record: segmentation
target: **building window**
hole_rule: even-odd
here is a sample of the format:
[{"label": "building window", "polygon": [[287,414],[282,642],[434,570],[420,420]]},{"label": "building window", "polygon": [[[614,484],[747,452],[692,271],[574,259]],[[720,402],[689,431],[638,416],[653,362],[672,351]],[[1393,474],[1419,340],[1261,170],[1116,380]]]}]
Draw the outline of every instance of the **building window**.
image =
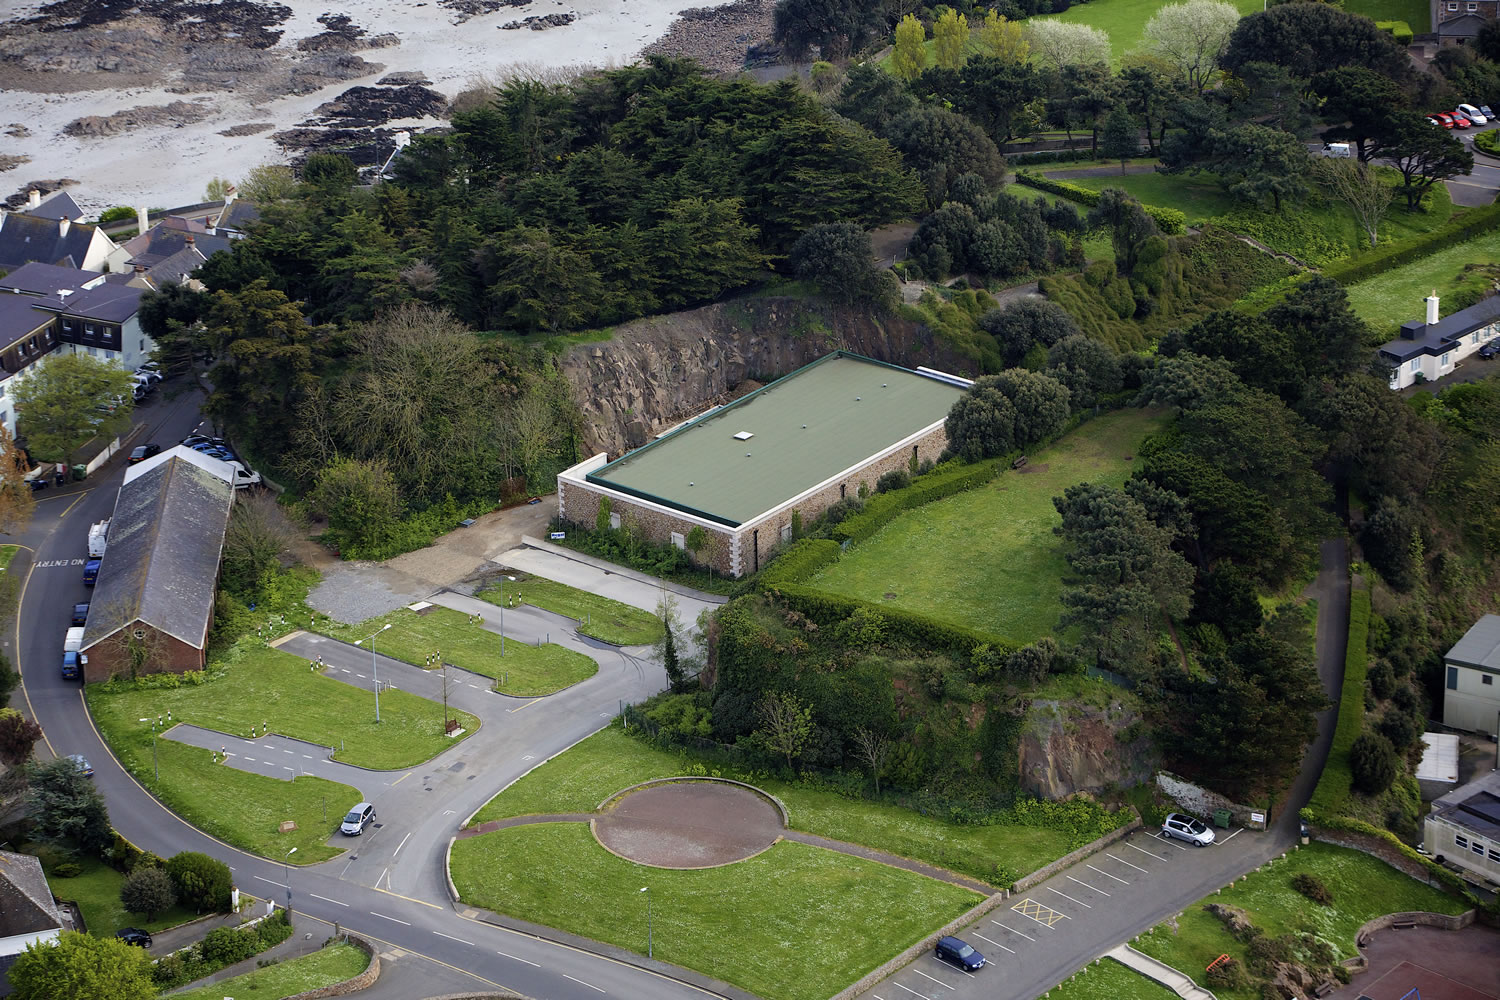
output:
[{"label": "building window", "polygon": [[780,530],[780,539],[782,543],[786,543],[790,541],[792,536],[792,531],[790,523],[789,523],[782,526]]},{"label": "building window", "polygon": [[1458,690],[1458,668],[1453,666],[1449,666],[1447,674],[1447,690]]},{"label": "building window", "polygon": [[1413,358],[1409,364],[1409,369],[1412,373],[1418,371],[1420,367],[1420,358]]},{"label": "building window", "polygon": [[87,348],[88,356],[97,356],[96,348],[91,346]]},{"label": "building window", "polygon": [[1471,843],[1470,848],[1471,852],[1483,857],[1485,853],[1485,848],[1483,843],[1477,840]]},{"label": "building window", "polygon": [[[139,342],[138,351],[144,353],[145,350],[144,345],[144,339],[140,339]],[[1477,340],[1477,334],[1476,337]]]},{"label": "building window", "polygon": [[1450,352],[1446,352],[1441,355],[1440,363],[1442,367],[1447,367],[1450,363]]},{"label": "building window", "polygon": [[846,498],[846,484],[840,484],[840,499],[842,500]]},{"label": "building window", "polygon": [[621,515],[615,511],[610,514],[610,528],[617,530],[621,527]]},{"label": "building window", "polygon": [[1488,851],[1488,859],[1491,861],[1500,861],[1500,851],[1493,847],[1490,847]]},{"label": "building window", "polygon": [[1469,12],[1476,12],[1478,9],[1478,4],[1475,2],[1470,2],[1466,4],[1466,10]]},{"label": "building window", "polygon": [[1455,12],[1459,9],[1457,3],[1451,3],[1451,2],[1447,5],[1447,9],[1451,12]]},{"label": "building window", "polygon": [[1486,674],[1481,676],[1481,683],[1484,685],[1493,685],[1493,676]]},{"label": "building window", "polygon": [[670,536],[671,544],[680,550],[685,550],[685,537],[682,533],[676,532],[671,532]]},{"label": "building window", "polygon": [[1460,848],[1467,848],[1469,845],[1468,839],[1464,836],[1460,835],[1455,835],[1454,841],[1456,846]]}]

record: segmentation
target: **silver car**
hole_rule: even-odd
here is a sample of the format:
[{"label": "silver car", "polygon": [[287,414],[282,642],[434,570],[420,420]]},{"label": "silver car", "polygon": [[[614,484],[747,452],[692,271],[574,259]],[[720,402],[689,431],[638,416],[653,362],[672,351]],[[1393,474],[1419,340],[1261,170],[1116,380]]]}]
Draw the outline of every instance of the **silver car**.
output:
[{"label": "silver car", "polygon": [[368,802],[361,802],[354,806],[344,819],[341,825],[340,829],[343,834],[353,836],[361,835],[366,825],[374,819],[375,813],[373,805]]},{"label": "silver car", "polygon": [[1165,836],[1183,840],[1200,847],[1212,845],[1215,839],[1214,831],[1201,821],[1185,814],[1172,813],[1167,816],[1162,825],[1162,832]]}]

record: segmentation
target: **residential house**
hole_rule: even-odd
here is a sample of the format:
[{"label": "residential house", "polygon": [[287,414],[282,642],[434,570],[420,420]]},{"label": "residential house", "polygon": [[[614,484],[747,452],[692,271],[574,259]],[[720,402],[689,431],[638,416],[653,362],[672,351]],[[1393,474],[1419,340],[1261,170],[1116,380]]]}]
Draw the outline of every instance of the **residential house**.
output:
[{"label": "residential house", "polygon": [[14,399],[14,388],[23,372],[42,357],[56,348],[56,319],[54,314],[34,308],[35,298],[10,294],[0,294],[0,419],[13,436],[16,431],[16,415]]},{"label": "residential house", "polygon": [[1473,879],[1493,885],[1500,883],[1500,771],[1491,771],[1483,776],[1435,800],[1424,821],[1424,849],[1441,860],[1465,870]]},{"label": "residential house", "polygon": [[32,944],[54,942],[67,924],[53,897],[37,857],[0,850],[0,996],[10,995],[13,991],[8,979],[8,971],[18,957]]},{"label": "residential house", "polygon": [[233,472],[226,463],[179,445],[128,468],[108,528],[107,547],[89,608],[82,645],[84,682],[98,682],[120,674],[182,672],[204,668],[207,634],[212,621],[225,533],[234,497]]},{"label": "residential house", "polygon": [[246,234],[246,227],[259,220],[259,213],[254,203],[235,198],[231,195],[231,199],[226,203],[218,216],[213,222],[213,232],[217,235],[235,239],[243,238]]},{"label": "residential house", "polygon": [[1389,368],[1390,388],[1400,390],[1421,381],[1434,381],[1451,374],[1464,359],[1478,351],[1486,342],[1500,333],[1500,296],[1491,296],[1472,306],[1444,318],[1439,319],[1439,299],[1435,292],[1426,299],[1426,319],[1410,321],[1402,325],[1399,338],[1384,344],[1379,350],[1379,357]]},{"label": "residential house", "polygon": [[1445,678],[1443,721],[1446,726],[1462,730],[1493,733],[1500,729],[1500,615],[1488,614],[1480,618],[1444,656]]},{"label": "residential house", "polygon": [[149,229],[125,241],[108,257],[107,267],[111,272],[142,274],[160,284],[170,279],[154,274],[155,269],[169,259],[186,251],[195,252],[203,261],[217,251],[230,249],[230,238],[212,233],[204,223],[191,219],[172,216],[161,220]]},{"label": "residential house", "polygon": [[75,223],[82,223],[87,216],[67,192],[60,191],[44,198],[38,190],[32,188],[28,193],[27,205],[17,211],[27,215],[55,221],[68,220]]},{"label": "residential house", "polygon": [[[1476,37],[1480,29],[1486,22],[1496,20],[1498,0],[1429,0],[1431,29],[1437,35],[1440,45],[1448,46],[1469,43]],[[1413,29],[1420,30],[1417,26],[1413,24]]]},{"label": "residential house", "polygon": [[32,261],[93,271],[102,271],[110,254],[116,249],[114,242],[96,226],[79,224],[65,218],[54,220],[30,214],[0,210],[0,272],[10,272]]}]

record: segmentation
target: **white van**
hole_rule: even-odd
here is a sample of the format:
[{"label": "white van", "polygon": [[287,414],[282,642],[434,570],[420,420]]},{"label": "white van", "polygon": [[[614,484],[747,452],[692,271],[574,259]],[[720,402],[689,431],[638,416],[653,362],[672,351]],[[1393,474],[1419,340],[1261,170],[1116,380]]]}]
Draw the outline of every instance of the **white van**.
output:
[{"label": "white van", "polygon": [[1353,155],[1353,150],[1350,143],[1343,142],[1325,143],[1323,150],[1324,156],[1335,158],[1351,158]]},{"label": "white van", "polygon": [[262,478],[258,472],[250,471],[241,461],[226,461],[226,463],[231,469],[234,478],[232,482],[235,489],[243,489],[262,483]]},{"label": "white van", "polygon": [[1487,124],[1487,117],[1476,107],[1469,104],[1459,104],[1456,109],[1464,114],[1476,126]]},{"label": "white van", "polygon": [[85,629],[81,627],[73,627],[66,631],[64,652],[77,652],[81,651]]}]

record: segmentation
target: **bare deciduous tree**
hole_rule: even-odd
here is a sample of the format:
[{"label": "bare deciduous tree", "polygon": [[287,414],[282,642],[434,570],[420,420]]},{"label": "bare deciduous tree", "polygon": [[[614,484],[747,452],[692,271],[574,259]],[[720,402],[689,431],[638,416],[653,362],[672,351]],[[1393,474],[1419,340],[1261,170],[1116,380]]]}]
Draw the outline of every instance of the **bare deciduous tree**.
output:
[{"label": "bare deciduous tree", "polygon": [[225,535],[224,560],[226,578],[234,583],[253,585],[268,571],[280,565],[282,557],[298,539],[298,531],[271,493],[239,491]]},{"label": "bare deciduous tree", "polygon": [[534,384],[516,403],[509,412],[509,425],[517,459],[523,473],[530,477],[541,461],[557,449],[561,428],[556,411],[543,386]]},{"label": "bare deciduous tree", "polygon": [[1381,180],[1368,165],[1351,158],[1331,158],[1323,161],[1319,171],[1324,182],[1337,198],[1349,206],[1357,221],[1368,237],[1372,247],[1377,245],[1379,227],[1395,194],[1395,189]]},{"label": "bare deciduous tree", "polygon": [[875,792],[878,797],[880,789],[880,778],[891,750],[891,743],[887,736],[860,727],[856,729],[852,735],[855,756],[868,767],[875,784]]}]

